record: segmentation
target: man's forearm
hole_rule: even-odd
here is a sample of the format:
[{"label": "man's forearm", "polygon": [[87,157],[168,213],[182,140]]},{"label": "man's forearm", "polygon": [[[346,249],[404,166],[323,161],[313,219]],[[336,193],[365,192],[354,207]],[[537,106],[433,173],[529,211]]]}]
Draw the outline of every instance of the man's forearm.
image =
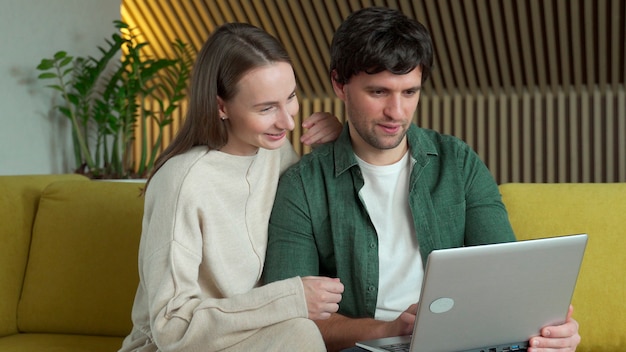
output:
[{"label": "man's forearm", "polygon": [[387,327],[391,322],[380,321],[372,318],[350,318],[334,312],[329,319],[323,320],[316,320],[315,322],[318,326],[323,337],[327,348],[329,352],[339,351],[346,348],[353,347],[357,341],[366,340],[389,336]]}]

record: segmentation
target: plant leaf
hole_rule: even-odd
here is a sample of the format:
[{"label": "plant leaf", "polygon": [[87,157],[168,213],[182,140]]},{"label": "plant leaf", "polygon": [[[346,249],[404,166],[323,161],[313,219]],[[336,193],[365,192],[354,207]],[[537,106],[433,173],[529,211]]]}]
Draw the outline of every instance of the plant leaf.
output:
[{"label": "plant leaf", "polygon": [[55,61],[50,59],[42,59],[40,63],[36,68],[39,70],[48,70],[54,67],[54,65]]},{"label": "plant leaf", "polygon": [[68,54],[64,51],[58,51],[54,56],[55,61],[57,61],[66,57],[67,55]]},{"label": "plant leaf", "polygon": [[39,79],[44,79],[57,78],[57,74],[49,72],[45,73],[43,73],[38,76]]},{"label": "plant leaf", "polygon": [[60,67],[64,67],[65,66],[73,61],[73,57],[71,56],[67,56],[61,61],[59,65]]},{"label": "plant leaf", "polygon": [[69,118],[71,118],[71,114],[70,110],[66,107],[59,106],[59,111],[64,115]]}]

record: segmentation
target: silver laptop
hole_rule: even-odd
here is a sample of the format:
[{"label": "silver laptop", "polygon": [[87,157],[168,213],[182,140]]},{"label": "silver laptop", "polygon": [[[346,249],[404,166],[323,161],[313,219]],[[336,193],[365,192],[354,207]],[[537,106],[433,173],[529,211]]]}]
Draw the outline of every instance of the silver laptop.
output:
[{"label": "silver laptop", "polygon": [[564,323],[575,287],[587,241],[587,234],[573,235],[497,244],[439,250],[433,251],[428,258],[413,335],[361,341],[355,345],[371,351],[449,352],[481,352],[524,351],[528,345],[529,338],[538,335],[541,328],[548,325],[556,325]]}]

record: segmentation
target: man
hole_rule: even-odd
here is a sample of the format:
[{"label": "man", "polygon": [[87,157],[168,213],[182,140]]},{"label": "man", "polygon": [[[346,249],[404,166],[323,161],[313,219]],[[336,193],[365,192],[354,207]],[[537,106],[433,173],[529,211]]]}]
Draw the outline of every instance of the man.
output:
[{"label": "man", "polygon": [[[338,312],[318,324],[329,350],[333,351],[353,346],[359,340],[410,334],[413,328],[426,257],[434,249],[511,241],[515,238],[496,184],[487,168],[472,149],[459,139],[416,127],[411,121],[419,100],[422,85],[428,78],[433,60],[433,46],[427,30],[419,23],[394,10],[382,8],[366,8],[351,15],[336,31],[331,47],[330,74],[334,91],[346,106],[347,124],[337,142],[317,148],[284,174],[280,181],[270,222],[264,279],[271,281],[294,276],[323,275],[340,278],[345,288]],[[565,325],[543,328],[542,335],[531,339],[531,351],[573,351],[580,340],[577,322],[571,319],[571,310]]]}]

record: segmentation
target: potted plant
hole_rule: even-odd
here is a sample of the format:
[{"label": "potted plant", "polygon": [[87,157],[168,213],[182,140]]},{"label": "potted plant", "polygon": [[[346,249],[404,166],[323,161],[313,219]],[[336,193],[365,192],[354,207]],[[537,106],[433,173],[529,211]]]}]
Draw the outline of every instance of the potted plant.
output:
[{"label": "potted plant", "polygon": [[[87,175],[92,178],[144,178],[150,173],[161,146],[163,129],[173,121],[173,114],[186,97],[186,88],[194,57],[189,45],[179,40],[172,42],[175,58],[157,59],[148,57],[141,52],[149,43],[141,40],[137,31],[121,21],[114,21],[116,31],[107,42],[107,47],[99,47],[100,57],[73,57],[62,51],[56,52],[52,58],[44,58],[36,68],[42,72],[38,77],[43,80],[55,80],[48,87],[60,92],[62,101],[57,107],[61,114],[70,120],[76,167],[75,172]],[[132,147],[135,142],[136,129],[141,124],[139,141],[142,145],[139,160],[133,159]],[[157,138],[154,144],[148,145],[146,123],[154,123],[157,129]]]}]

